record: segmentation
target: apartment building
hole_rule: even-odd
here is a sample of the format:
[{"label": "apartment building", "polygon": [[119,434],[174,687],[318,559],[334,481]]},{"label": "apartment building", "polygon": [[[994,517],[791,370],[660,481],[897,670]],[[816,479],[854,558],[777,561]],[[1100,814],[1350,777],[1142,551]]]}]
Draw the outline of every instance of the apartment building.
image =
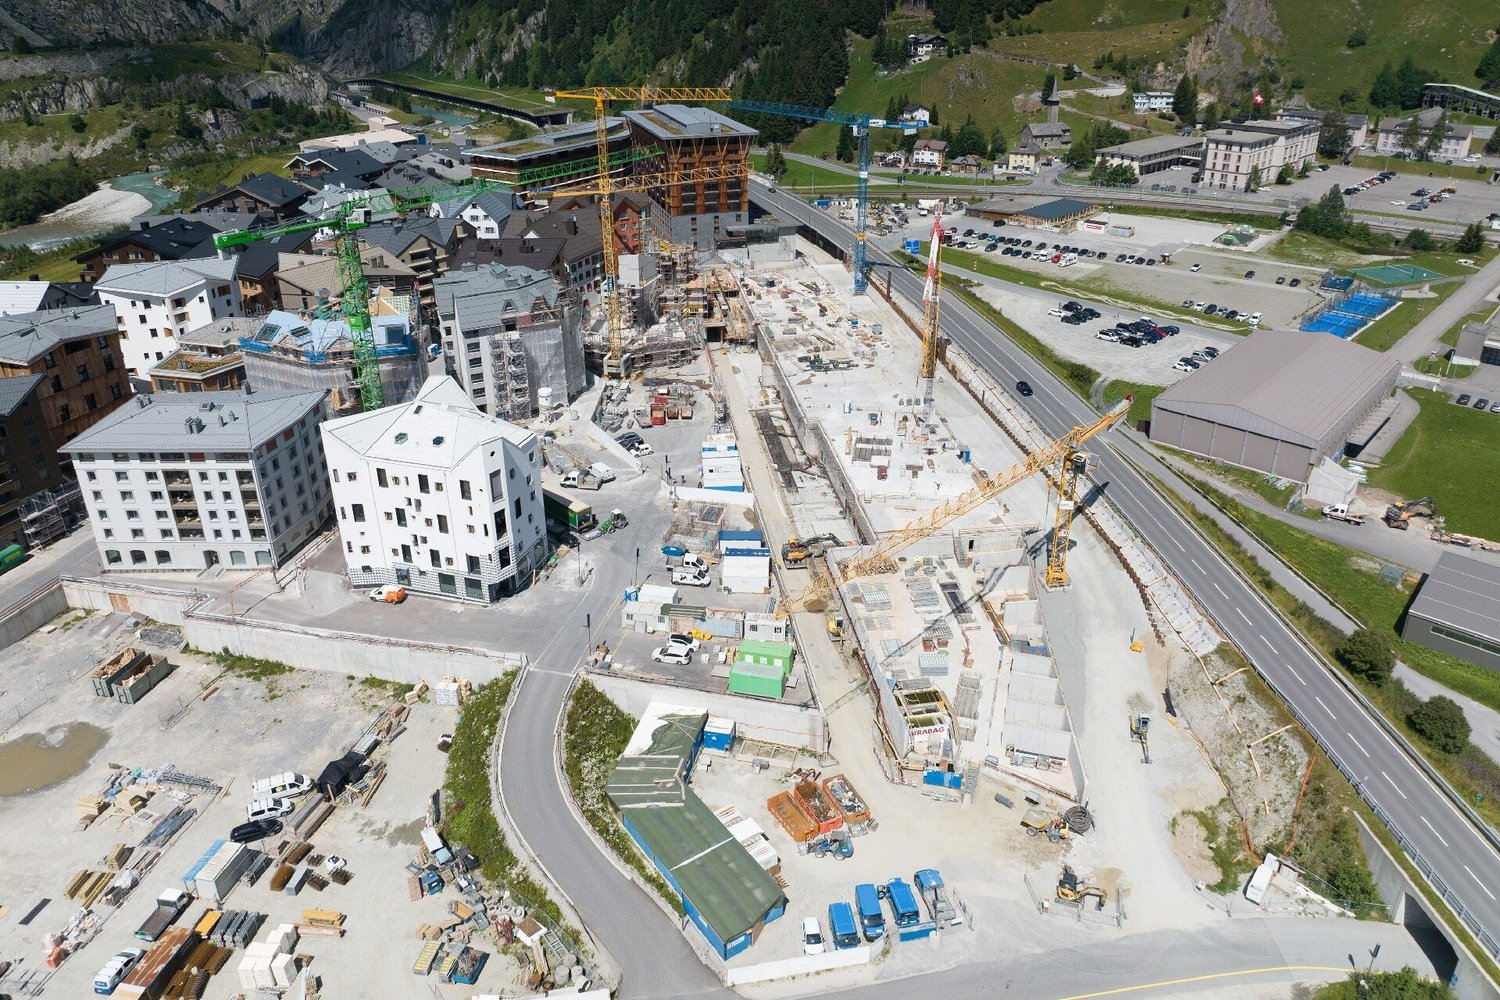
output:
[{"label": "apartment building", "polygon": [[22,512],[24,502],[41,491],[55,489],[65,482],[65,470],[48,429],[39,390],[45,380],[45,375],[0,375],[0,546],[25,540]]},{"label": "apartment building", "polygon": [[197,571],[210,567],[251,570],[283,565],[331,517],[332,505],[318,425],[326,418],[326,392],[206,392],[139,396],[62,449],[73,458],[102,564],[107,571]]},{"label": "apartment building", "polygon": [[[1424,151],[1432,133],[1444,113],[1444,109],[1434,106],[1400,118],[1384,118],[1379,121],[1376,139],[1376,153],[1386,156]],[[1430,158],[1442,160],[1462,159],[1470,154],[1474,131],[1471,126],[1459,123],[1445,122],[1445,130],[1440,147]],[[1419,122],[1419,144],[1416,150],[1408,150],[1403,143],[1414,116]]]},{"label": "apartment building", "polygon": [[709,108],[664,104],[649,109],[624,112],[635,143],[640,147],[658,146],[664,154],[636,163],[637,172],[683,171],[701,167],[727,167],[739,169],[741,175],[714,181],[684,182],[649,192],[659,211],[652,213],[657,226],[671,242],[712,250],[730,227],[744,226],[749,220],[749,195],[744,173],[750,148],[759,132]]},{"label": "apartment building", "polygon": [[1136,114],[1144,114],[1154,112],[1173,110],[1174,102],[1174,93],[1169,91],[1137,91],[1132,94],[1133,109]]},{"label": "apartment building", "polygon": [[80,281],[97,281],[111,266],[208,257],[213,255],[212,237],[223,230],[215,217],[192,218],[179,215],[135,220],[127,230],[103,236],[98,244],[73,258],[80,265]]},{"label": "apartment building", "polygon": [[475,237],[481,240],[498,240],[511,213],[522,204],[517,196],[509,192],[493,191],[434,203],[430,206],[429,215],[434,218],[461,218],[469,225]]},{"label": "apartment building", "polygon": [[937,139],[918,139],[914,145],[912,157],[913,164],[918,167],[939,169],[943,167],[948,147],[948,141]]},{"label": "apartment building", "polygon": [[451,376],[476,407],[491,415],[510,420],[526,420],[545,405],[565,405],[587,388],[582,328],[576,307],[552,274],[528,268],[498,265],[470,267],[450,273],[436,282],[437,310],[442,346]]},{"label": "apartment building", "polygon": [[44,380],[35,391],[45,424],[56,444],[64,444],[104,419],[130,395],[114,309],[106,304],[84,307],[33,312],[0,317],[0,376],[42,375]]},{"label": "apartment building", "polygon": [[255,318],[227,317],[178,337],[179,348],[150,371],[151,392],[199,392],[239,389],[245,381],[245,363],[240,348],[240,338],[252,335],[259,328],[261,321]]},{"label": "apartment building", "polygon": [[[597,134],[593,121],[581,123],[502,143],[463,150],[460,155],[467,160],[474,176],[496,180],[522,188],[521,176],[524,172],[545,170],[554,183],[572,178],[581,182],[597,173]],[[606,124],[610,154],[625,152],[631,145],[631,132],[624,118],[609,117]],[[616,173],[628,172],[628,166],[622,166]]]},{"label": "apartment building", "polygon": [[431,377],[412,402],[327,422],[322,430],[343,552],[351,583],[357,587],[397,584],[415,592],[486,604],[525,587],[547,551],[538,442],[534,433],[479,411],[458,384],[448,377]]},{"label": "apartment building", "polygon": [[1201,185],[1218,190],[1245,191],[1253,173],[1258,169],[1260,185],[1272,184],[1283,165],[1297,171],[1314,160],[1319,129],[1316,123],[1304,121],[1231,121],[1205,134]]},{"label": "apartment building", "polygon": [[425,216],[415,216],[402,221],[393,221],[369,226],[358,231],[362,257],[367,250],[384,251],[376,257],[393,260],[405,265],[414,272],[420,301],[425,315],[429,315],[433,304],[432,280],[447,272],[449,260],[462,240],[471,234],[468,224],[461,219],[432,218]]},{"label": "apartment building", "polygon": [[[549,246],[549,241],[562,240],[559,254],[567,291],[592,303],[600,301],[603,270],[603,258],[601,220],[597,203],[593,198],[567,197],[552,200],[544,210],[513,211],[505,224],[502,243],[519,239],[521,252],[526,253]],[[534,264],[527,262],[523,266],[541,269],[547,266],[539,260]]]},{"label": "apartment building", "polygon": [[178,348],[176,337],[221,318],[240,314],[243,307],[236,275],[236,258],[212,258],[110,266],[95,287],[101,303],[114,308],[122,338],[122,348],[126,369],[132,377],[144,379],[153,367]]}]

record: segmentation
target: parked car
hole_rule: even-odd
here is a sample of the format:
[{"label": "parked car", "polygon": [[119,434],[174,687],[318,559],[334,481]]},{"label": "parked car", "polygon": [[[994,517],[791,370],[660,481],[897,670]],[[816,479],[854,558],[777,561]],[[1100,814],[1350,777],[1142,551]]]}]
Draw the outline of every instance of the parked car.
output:
[{"label": "parked car", "polygon": [[1494,413],[1500,413],[1500,400],[1495,401],[1489,408],[1489,412]]},{"label": "parked car", "polygon": [[262,840],[279,834],[284,826],[278,819],[267,818],[253,821],[238,825],[231,830],[229,838],[232,842],[244,844]]},{"label": "parked car", "polygon": [[1288,282],[1289,286],[1294,288],[1300,286],[1301,282],[1301,278],[1293,278]]},{"label": "parked car", "polygon": [[1190,272],[1197,272],[1201,270],[1201,263],[1195,263],[1189,268]]},{"label": "parked car", "polygon": [[1280,285],[1285,284],[1287,280],[1285,276],[1278,276],[1275,280],[1275,284]]},{"label": "parked car", "polygon": [[1259,324],[1263,316],[1263,312],[1257,311],[1248,316],[1247,322],[1251,325],[1254,326]]},{"label": "parked car", "polygon": [[692,656],[691,652],[682,647],[673,645],[658,647],[651,654],[651,661],[679,665],[685,665],[691,662]]},{"label": "parked car", "polygon": [[1456,400],[1456,405],[1463,406],[1467,406],[1471,402],[1472,396],[1466,392],[1458,396]]},{"label": "parked car", "polygon": [[643,441],[628,447],[627,450],[632,456],[638,458],[646,457],[654,454],[654,450],[650,444]]},{"label": "parked car", "polygon": [[247,808],[247,820],[252,822],[257,820],[279,818],[292,812],[295,808],[295,804],[289,799],[263,798],[253,800]]},{"label": "parked car", "polygon": [[407,595],[405,588],[398,585],[384,585],[371,591],[368,595],[369,599],[376,602],[394,604],[400,604],[406,599]]},{"label": "parked car", "polygon": [[682,633],[672,633],[668,635],[668,646],[678,646],[686,649],[690,652],[697,652],[701,646],[700,640],[690,634]]},{"label": "parked car", "polygon": [[1480,396],[1473,404],[1473,408],[1477,410],[1483,410],[1487,409],[1491,402],[1486,398]]},{"label": "parked car", "polygon": [[1244,277],[1248,279],[1253,279],[1256,273],[1254,269],[1246,271]]},{"label": "parked car", "polygon": [[1217,347],[1209,346],[1202,349],[1202,352],[1215,359],[1220,354],[1220,350]]},{"label": "parked car", "polygon": [[826,948],[818,918],[809,916],[803,919],[803,950],[805,956],[813,956],[823,954]]}]

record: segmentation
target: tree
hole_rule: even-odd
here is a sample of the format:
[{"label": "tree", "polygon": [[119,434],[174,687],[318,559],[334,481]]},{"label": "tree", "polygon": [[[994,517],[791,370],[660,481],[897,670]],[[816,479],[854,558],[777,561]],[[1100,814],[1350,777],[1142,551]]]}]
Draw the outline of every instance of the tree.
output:
[{"label": "tree", "polygon": [[1055,90],[1057,80],[1055,73],[1049,73],[1044,79],[1040,93],[1044,100]]},{"label": "tree", "polygon": [[1484,231],[1480,223],[1476,221],[1468,225],[1454,244],[1455,252],[1471,254],[1480,252],[1484,246]]},{"label": "tree", "polygon": [[174,130],[179,137],[194,140],[202,138],[202,130],[188,113],[185,104],[179,102],[176,107],[176,114]]},{"label": "tree", "polygon": [[1490,137],[1486,142],[1484,148],[1485,153],[1493,154],[1500,153],[1500,128],[1496,128],[1492,133]]},{"label": "tree", "polygon": [[1347,116],[1341,109],[1335,108],[1326,112],[1320,126],[1317,148],[1318,155],[1328,158],[1341,158],[1349,147],[1350,133]]},{"label": "tree", "polygon": [[887,104],[884,117],[888,121],[898,121],[904,108],[896,96],[893,94]]},{"label": "tree", "polygon": [[1311,175],[1311,160],[1304,160],[1299,169],[1297,175],[1300,178],[1305,178]]},{"label": "tree", "polygon": [[845,162],[852,162],[855,158],[856,148],[851,128],[844,126],[840,126],[835,156],[839,160]]},{"label": "tree", "polygon": [[26,38],[18,34],[13,40],[10,47],[11,52],[19,55],[30,54],[34,51],[32,46]]},{"label": "tree", "polygon": [[1191,5],[1185,4],[1182,14],[1182,19],[1189,19],[1191,15]]},{"label": "tree", "polygon": [[1360,26],[1351,33],[1346,42],[1346,48],[1353,49],[1366,45],[1368,40],[1366,31],[1364,27]]},{"label": "tree", "polygon": [[1279,168],[1274,182],[1279,185],[1290,185],[1293,181],[1292,171],[1289,164],[1284,164]]},{"label": "tree", "polygon": [[1190,122],[1196,120],[1198,91],[1194,78],[1189,74],[1185,73],[1178,83],[1174,91],[1173,102],[1173,113],[1181,120]]},{"label": "tree", "polygon": [[1430,234],[1422,228],[1415,228],[1406,235],[1403,241],[1404,245],[1409,249],[1415,252],[1427,252],[1435,249],[1436,245]]},{"label": "tree", "polygon": [[514,141],[527,138],[528,133],[520,121],[516,119],[507,119],[507,141]]},{"label": "tree", "polygon": [[1442,695],[1437,695],[1421,704],[1409,714],[1408,720],[1414,731],[1436,749],[1442,752],[1451,754],[1460,752],[1468,745],[1471,729],[1462,709],[1454,700]]},{"label": "tree", "polygon": [[1424,145],[1424,138],[1422,132],[1420,117],[1414,114],[1409,117],[1403,127],[1398,140],[1399,147],[1411,156],[1415,157]]},{"label": "tree", "polygon": [[148,142],[152,135],[151,131],[145,124],[137,123],[132,126],[130,131],[130,135],[137,149],[145,149]]},{"label": "tree", "polygon": [[1445,983],[1424,978],[1408,965],[1398,972],[1351,972],[1345,982],[1333,983],[1318,989],[1313,995],[1314,1000],[1332,1000],[1345,997],[1358,997],[1362,1000],[1452,1000],[1453,994]]},{"label": "tree", "polygon": [[1475,73],[1484,86],[1488,87],[1500,82],[1500,31],[1497,31],[1497,36],[1477,65]]},{"label": "tree", "polygon": [[1246,192],[1255,192],[1261,186],[1262,180],[1262,174],[1259,165],[1253,165],[1247,176],[1245,188]]},{"label": "tree", "polygon": [[1340,105],[1344,107],[1353,107],[1361,101],[1362,96],[1358,89],[1353,87],[1349,87],[1342,91],[1339,98]]},{"label": "tree", "polygon": [[[1003,129],[997,126],[991,133],[990,140],[989,157],[994,160],[999,160],[1008,153],[1008,142]],[[1496,134],[1500,134],[1499,129]]]},{"label": "tree", "polygon": [[983,157],[987,151],[988,146],[983,133],[970,115],[955,135],[949,150],[949,156],[964,156],[971,155]]},{"label": "tree", "polygon": [[1419,68],[1414,63],[1412,56],[1407,54],[1395,73],[1399,108],[1417,108],[1421,106],[1422,93],[1426,84],[1436,79],[1436,74],[1431,71]]},{"label": "tree", "polygon": [[1379,108],[1388,108],[1398,106],[1400,101],[1400,93],[1395,71],[1393,66],[1388,60],[1376,75],[1369,94],[1370,103]]},{"label": "tree", "polygon": [[1334,649],[1334,656],[1350,673],[1377,685],[1382,684],[1392,676],[1395,663],[1395,657],[1389,641],[1384,634],[1368,628],[1359,628],[1345,639]]},{"label": "tree", "polygon": [[776,182],[780,182],[788,167],[780,144],[773,143],[770,148],[766,163],[765,170]]},{"label": "tree", "polygon": [[1217,101],[1211,101],[1204,109],[1202,117],[1203,127],[1206,130],[1217,128],[1221,120],[1221,114],[1220,107]]},{"label": "tree", "polygon": [[936,126],[940,124],[939,111],[936,104],[929,109],[929,125]]},{"label": "tree", "polygon": [[76,133],[83,133],[87,127],[85,120],[78,113],[74,113],[69,116],[68,123],[71,130]]},{"label": "tree", "polygon": [[1437,158],[1441,153],[1448,129],[1447,112],[1445,108],[1440,113],[1434,125],[1428,134],[1423,144],[1423,159]]}]

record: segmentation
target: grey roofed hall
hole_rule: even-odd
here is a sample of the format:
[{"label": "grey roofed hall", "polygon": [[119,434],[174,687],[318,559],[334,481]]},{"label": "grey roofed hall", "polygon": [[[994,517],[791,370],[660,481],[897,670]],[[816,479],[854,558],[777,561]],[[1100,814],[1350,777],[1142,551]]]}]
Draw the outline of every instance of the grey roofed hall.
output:
[{"label": "grey roofed hall", "polygon": [[1442,554],[1438,562],[1430,572],[1408,609],[1408,616],[1416,616],[1500,643],[1500,567],[1449,551]]},{"label": "grey roofed hall", "polygon": [[58,450],[74,454],[82,452],[182,451],[207,452],[222,451],[251,452],[321,403],[328,393],[324,390],[308,392],[247,392],[233,391],[152,394],[136,396],[93,427],[73,439]]},{"label": "grey roofed hall", "polygon": [[1073,199],[1062,198],[1048,201],[1036,206],[1022,214],[1048,221],[1055,221],[1091,211],[1095,207],[1092,203],[1080,201]]},{"label": "grey roofed hall", "polygon": [[1254,332],[1212,362],[1160,393],[1152,407],[1231,426],[1268,437],[1316,449],[1331,429],[1344,424],[1374,384],[1390,376],[1400,363],[1391,357],[1326,334],[1284,331]]}]

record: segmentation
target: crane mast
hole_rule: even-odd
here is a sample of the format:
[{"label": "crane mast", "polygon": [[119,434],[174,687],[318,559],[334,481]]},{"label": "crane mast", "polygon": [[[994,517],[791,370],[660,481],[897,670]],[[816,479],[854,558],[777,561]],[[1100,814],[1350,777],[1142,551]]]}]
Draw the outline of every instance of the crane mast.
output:
[{"label": "crane mast", "polygon": [[923,294],[924,318],[921,365],[919,374],[923,420],[928,420],[932,415],[940,312],[940,251],[943,233],[941,213],[935,215],[930,245],[926,281]]}]

